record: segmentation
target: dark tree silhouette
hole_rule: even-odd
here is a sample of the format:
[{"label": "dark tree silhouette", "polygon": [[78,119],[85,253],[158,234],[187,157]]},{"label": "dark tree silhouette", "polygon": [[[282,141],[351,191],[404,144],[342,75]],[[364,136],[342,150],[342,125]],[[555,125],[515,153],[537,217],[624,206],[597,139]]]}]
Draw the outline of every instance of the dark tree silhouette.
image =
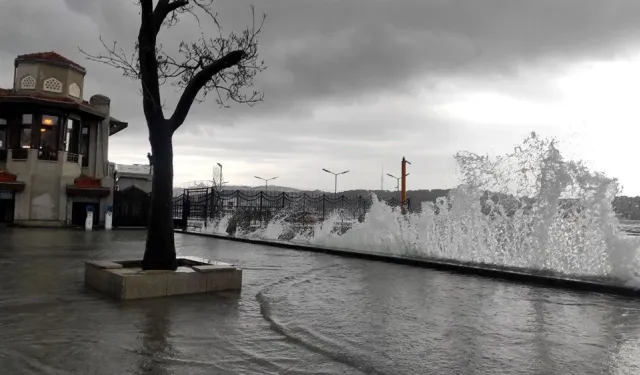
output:
[{"label": "dark tree silhouette", "polygon": [[[94,55],[81,51],[91,60],[106,64],[121,70],[125,76],[141,81],[141,88],[144,114],[148,127],[154,167],[151,212],[143,263],[143,268],[147,270],[175,270],[177,266],[174,237],[172,210],[173,170],[173,156],[172,135],[184,123],[194,101],[201,101],[209,93],[216,93],[218,106],[227,107],[229,102],[252,104],[262,100],[262,93],[255,91],[248,93],[243,90],[252,86],[255,75],[265,69],[264,61],[258,61],[258,40],[266,15],[256,22],[255,13],[252,6],[253,24],[238,34],[233,32],[224,35],[216,14],[212,10],[213,0],[157,0],[154,8],[154,0],[135,0],[140,7],[141,21],[138,37],[133,54],[128,54],[114,43],[110,46],[100,39],[105,50],[102,54]],[[179,42],[176,54],[167,53],[158,41],[158,36],[161,30],[174,26],[182,17],[194,17],[199,26],[202,16],[208,19],[217,27],[218,35],[210,39],[203,34],[194,42]],[[178,103],[170,117],[165,116],[162,103],[160,86],[168,82],[182,90]]]}]

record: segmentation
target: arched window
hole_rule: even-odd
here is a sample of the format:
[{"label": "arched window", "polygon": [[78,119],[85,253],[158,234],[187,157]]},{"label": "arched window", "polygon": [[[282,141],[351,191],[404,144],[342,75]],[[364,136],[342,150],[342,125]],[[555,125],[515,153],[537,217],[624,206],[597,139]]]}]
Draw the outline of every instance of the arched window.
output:
[{"label": "arched window", "polygon": [[75,83],[71,83],[73,84],[69,85],[68,94],[71,96],[79,99],[81,94],[79,85]]},{"label": "arched window", "polygon": [[36,87],[36,82],[35,78],[29,75],[23,77],[21,81],[20,88],[23,89],[35,89]]},{"label": "arched window", "polygon": [[49,78],[43,81],[43,90],[46,91],[58,93],[61,93],[63,87],[61,82],[55,78]]}]

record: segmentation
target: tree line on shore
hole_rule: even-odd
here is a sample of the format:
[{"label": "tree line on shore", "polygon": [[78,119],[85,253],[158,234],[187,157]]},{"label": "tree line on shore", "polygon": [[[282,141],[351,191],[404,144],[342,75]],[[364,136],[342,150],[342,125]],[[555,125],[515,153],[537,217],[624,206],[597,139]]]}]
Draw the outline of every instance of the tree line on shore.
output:
[{"label": "tree line on shore", "polygon": [[[613,208],[616,214],[620,219],[631,220],[640,220],[640,197],[616,196],[613,202]],[[536,201],[532,198],[525,198],[517,199],[516,197],[505,194],[494,193],[490,194],[487,191],[481,199],[484,203],[488,199],[492,199],[496,204],[499,200],[507,210],[508,214],[523,205],[530,206]],[[423,202],[430,202],[435,203],[438,198],[447,197],[452,189],[434,189],[432,190],[411,190],[407,191],[407,196],[412,205],[419,205]],[[373,192],[381,199],[386,200],[393,198],[399,199],[399,192],[384,191],[380,190],[375,191],[363,190],[351,190],[341,193],[348,197],[365,196]],[[566,207],[574,203],[576,200],[565,199],[560,201],[561,207]]]}]

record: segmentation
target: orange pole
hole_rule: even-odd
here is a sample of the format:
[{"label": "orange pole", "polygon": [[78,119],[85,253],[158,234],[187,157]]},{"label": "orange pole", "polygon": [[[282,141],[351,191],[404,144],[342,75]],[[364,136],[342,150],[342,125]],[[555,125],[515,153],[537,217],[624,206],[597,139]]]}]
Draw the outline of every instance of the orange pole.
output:
[{"label": "orange pole", "polygon": [[406,161],[405,157],[402,158],[401,169],[401,202],[400,202],[403,207],[406,201]]}]

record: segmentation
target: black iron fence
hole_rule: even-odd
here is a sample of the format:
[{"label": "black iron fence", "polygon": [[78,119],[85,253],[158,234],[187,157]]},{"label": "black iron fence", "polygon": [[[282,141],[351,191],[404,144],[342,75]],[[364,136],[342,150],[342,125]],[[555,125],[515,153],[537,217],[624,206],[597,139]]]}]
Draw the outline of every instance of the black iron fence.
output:
[{"label": "black iron fence", "polygon": [[121,191],[114,191],[113,219],[113,227],[145,227],[148,222],[150,210],[150,205],[151,199],[150,194],[143,191],[134,187]]},{"label": "black iron fence", "polygon": [[[327,194],[290,193],[284,192],[278,193],[237,191],[218,191],[211,188],[195,188],[185,190],[180,196],[174,197],[173,206],[174,218],[180,226],[186,226],[189,221],[197,221],[204,222],[230,215],[233,219],[246,225],[254,225],[270,221],[274,216],[283,214],[285,220],[303,225],[310,225],[324,221],[328,216],[338,214],[342,220],[362,221],[366,212],[371,206],[373,199],[369,196],[352,196]],[[398,199],[389,199],[384,202],[393,207],[400,207]],[[408,199],[403,209],[410,210],[412,205]]]},{"label": "black iron fence", "polygon": [[[342,221],[362,221],[373,202],[371,196],[354,196],[327,194],[250,192],[244,191],[217,191],[211,188],[194,188],[184,190],[183,194],[173,198],[173,215],[175,226],[185,228],[189,222],[206,222],[227,216],[238,225],[245,226],[259,225],[271,221],[276,215],[282,215],[284,220],[291,223],[307,226],[324,221],[332,215],[338,215]],[[123,191],[116,191],[114,198],[114,226],[146,226],[149,218],[151,199],[151,195],[134,187]],[[401,209],[398,199],[385,199],[385,204]],[[409,211],[413,208],[408,199],[402,209]]]}]

